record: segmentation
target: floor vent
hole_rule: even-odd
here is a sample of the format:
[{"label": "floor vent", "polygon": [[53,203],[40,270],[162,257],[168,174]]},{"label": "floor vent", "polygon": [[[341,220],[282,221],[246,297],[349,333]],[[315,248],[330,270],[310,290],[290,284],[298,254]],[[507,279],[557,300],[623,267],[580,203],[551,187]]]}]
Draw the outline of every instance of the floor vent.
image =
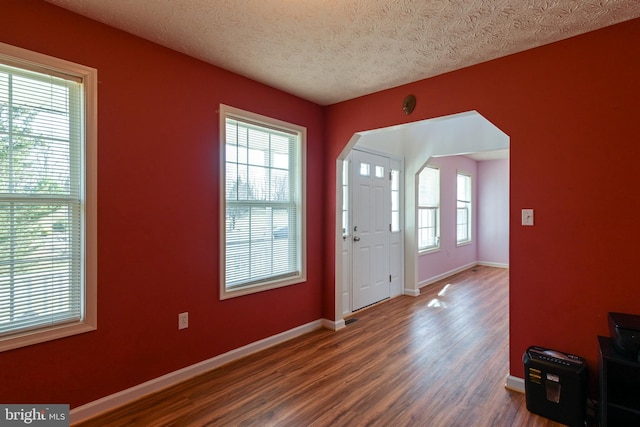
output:
[{"label": "floor vent", "polygon": [[359,320],[356,318],[349,318],[351,319],[346,319],[345,321],[345,325],[348,325],[357,321]]}]

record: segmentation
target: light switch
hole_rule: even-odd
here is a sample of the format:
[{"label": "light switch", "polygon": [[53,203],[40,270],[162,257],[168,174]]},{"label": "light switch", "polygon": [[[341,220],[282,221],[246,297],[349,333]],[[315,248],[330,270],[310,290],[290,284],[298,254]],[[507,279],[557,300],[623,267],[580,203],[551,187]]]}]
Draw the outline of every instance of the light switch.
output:
[{"label": "light switch", "polygon": [[533,226],[534,224],[534,210],[532,209],[522,209],[522,225],[525,226]]}]

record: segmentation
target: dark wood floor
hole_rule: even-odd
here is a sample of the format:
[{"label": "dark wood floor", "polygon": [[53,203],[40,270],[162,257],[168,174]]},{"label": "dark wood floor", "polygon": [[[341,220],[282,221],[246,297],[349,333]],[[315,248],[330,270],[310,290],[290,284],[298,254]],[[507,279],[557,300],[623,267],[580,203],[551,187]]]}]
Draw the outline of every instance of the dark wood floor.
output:
[{"label": "dark wood floor", "polygon": [[463,272],[423,289],[419,298],[402,296],[356,313],[356,320],[340,331],[319,330],[232,363],[79,425],[86,426],[399,426],[532,426],[550,427],[561,425],[526,411],[525,395],[505,389],[504,385],[508,370],[508,270],[481,266]]}]

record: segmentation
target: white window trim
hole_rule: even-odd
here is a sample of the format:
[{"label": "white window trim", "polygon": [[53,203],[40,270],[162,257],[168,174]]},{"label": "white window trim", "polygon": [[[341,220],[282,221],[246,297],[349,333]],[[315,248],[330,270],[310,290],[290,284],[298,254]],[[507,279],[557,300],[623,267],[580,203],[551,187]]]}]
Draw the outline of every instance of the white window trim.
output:
[{"label": "white window trim", "polygon": [[[440,220],[440,212],[439,214],[440,206],[436,208],[436,219],[437,223],[436,234],[438,234],[436,237],[437,244],[435,246],[423,248],[418,248],[418,254],[421,255],[438,252],[441,251],[441,238],[438,232],[439,231],[440,223],[439,218]],[[427,208],[422,208],[418,207],[418,216],[420,213],[420,209],[429,209]],[[418,233],[420,229],[418,226]]]},{"label": "white window trim", "polygon": [[[456,247],[459,247],[469,245],[473,243],[472,233],[473,227],[473,178],[471,174],[462,170],[458,170],[456,173]],[[471,194],[469,196],[470,200],[468,201],[470,210],[470,214],[468,220],[468,240],[458,241],[457,238],[457,204],[459,199],[457,197],[457,181],[458,175],[463,175],[469,178],[470,186],[470,190]]]},{"label": "white window trim", "polygon": [[[417,180],[416,191],[416,242],[419,242],[419,235],[420,229],[419,225],[420,210],[425,208],[430,209],[436,209],[436,240],[437,242],[435,246],[422,248],[418,246],[418,255],[422,255],[441,251],[441,225],[440,221],[441,215],[441,200],[442,196],[441,191],[441,168],[438,166],[428,164],[419,170],[416,176]],[[430,168],[438,170],[439,174],[439,196],[438,205],[434,207],[421,207],[419,203],[420,198],[419,194],[420,184],[420,173],[426,168]]]},{"label": "white window trim", "polygon": [[[401,209],[403,200],[402,199],[402,176],[401,165],[399,161],[398,164],[390,167],[391,187],[391,196],[392,200],[391,205],[391,218],[390,216],[391,224],[391,233],[402,233],[402,209]],[[395,171],[397,174],[398,186],[397,190],[393,190],[393,175]],[[393,200],[394,194],[397,194],[398,202],[397,210],[395,212],[393,209]],[[397,212],[398,221],[397,230],[394,226],[393,219],[393,213]]]},{"label": "white window trim", "polygon": [[[219,222],[220,248],[220,299],[222,300],[306,282],[307,263],[306,248],[306,194],[307,190],[306,181],[306,128],[301,126],[229,106],[220,103],[219,114],[220,142],[219,146],[220,198]],[[298,132],[300,136],[300,161],[299,168],[301,176],[300,181],[300,246],[300,274],[295,276],[254,285],[249,285],[231,289],[226,288],[226,204],[226,178],[225,174],[226,168],[225,160],[226,152],[226,116],[234,116],[270,127],[276,127]]]},{"label": "white window trim", "polygon": [[341,209],[342,233],[343,240],[350,236],[351,218],[350,204],[351,196],[351,188],[350,175],[351,161],[349,156],[347,159],[342,160],[341,167],[342,172],[341,195],[341,201],[340,199]]},{"label": "white window trim", "polygon": [[51,74],[77,78],[83,80],[84,96],[85,133],[84,156],[84,182],[83,188],[85,213],[83,238],[84,250],[84,313],[80,321],[30,330],[0,338],[0,352],[96,330],[97,326],[97,69],[2,43],[0,43],[0,59],[14,66]]}]

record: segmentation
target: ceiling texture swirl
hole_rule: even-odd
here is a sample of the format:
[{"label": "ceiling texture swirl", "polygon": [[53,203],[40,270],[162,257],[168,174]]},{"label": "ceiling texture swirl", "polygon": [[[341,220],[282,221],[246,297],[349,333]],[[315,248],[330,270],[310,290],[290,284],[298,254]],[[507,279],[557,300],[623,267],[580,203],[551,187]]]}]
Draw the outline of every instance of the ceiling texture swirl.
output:
[{"label": "ceiling texture swirl", "polygon": [[571,37],[640,16],[640,0],[107,0],[45,0],[51,3],[220,67],[322,105],[327,105],[416,81]]}]

